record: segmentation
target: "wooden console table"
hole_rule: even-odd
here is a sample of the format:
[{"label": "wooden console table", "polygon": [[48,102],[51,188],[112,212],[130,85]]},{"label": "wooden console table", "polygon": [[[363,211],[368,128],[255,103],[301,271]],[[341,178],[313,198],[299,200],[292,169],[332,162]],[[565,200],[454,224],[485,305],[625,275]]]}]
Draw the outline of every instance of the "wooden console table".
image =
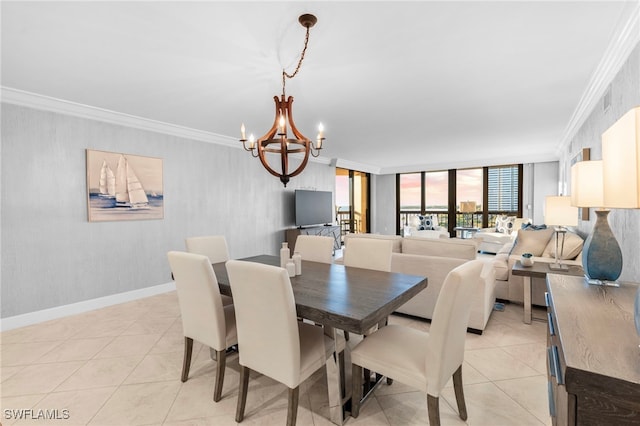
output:
[{"label": "wooden console table", "polygon": [[584,278],[550,273],[547,277],[548,335],[548,354],[549,406],[553,425],[640,425],[640,338],[635,331],[633,306],[638,284],[623,283],[619,288],[595,286],[586,284]]},{"label": "wooden console table", "polygon": [[309,235],[328,236],[334,238],[334,253],[341,248],[341,235],[340,226],[335,226],[316,226],[304,228],[299,228],[287,229],[285,233],[285,240],[288,244],[292,256],[295,247],[295,243],[298,235]]}]

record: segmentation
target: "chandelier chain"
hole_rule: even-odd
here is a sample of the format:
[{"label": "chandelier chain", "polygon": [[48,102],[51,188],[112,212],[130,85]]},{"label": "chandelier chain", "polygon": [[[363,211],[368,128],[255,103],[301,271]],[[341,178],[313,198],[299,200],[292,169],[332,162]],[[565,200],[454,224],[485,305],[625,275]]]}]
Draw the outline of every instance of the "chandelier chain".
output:
[{"label": "chandelier chain", "polygon": [[296,67],[292,74],[287,73],[283,68],[282,76],[283,94],[285,96],[285,88],[286,78],[292,79],[296,76],[300,69],[305,56],[308,44],[310,31],[310,27],[306,26],[306,33],[304,45],[300,58]]}]

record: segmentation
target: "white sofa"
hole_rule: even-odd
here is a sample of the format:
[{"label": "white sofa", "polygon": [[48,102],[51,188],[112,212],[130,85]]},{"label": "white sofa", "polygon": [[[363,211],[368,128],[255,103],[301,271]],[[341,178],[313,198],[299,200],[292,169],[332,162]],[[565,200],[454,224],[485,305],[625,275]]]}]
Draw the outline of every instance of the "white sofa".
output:
[{"label": "white sofa", "polygon": [[[471,239],[463,240],[438,238],[404,237],[389,235],[363,234],[346,234],[345,239],[345,246],[344,250],[348,250],[350,238],[371,238],[390,239],[394,241],[391,266],[392,272],[426,276],[428,280],[428,287],[397,310],[397,312],[427,319],[431,319],[437,298],[445,278],[452,269],[470,260],[476,259],[477,249],[476,243]],[[469,330],[481,334],[485,328],[494,307],[495,299],[495,275],[492,259],[487,259],[480,278],[483,284],[478,290],[475,296],[468,324]],[[342,259],[336,259],[335,263],[342,263]]]},{"label": "white sofa", "polygon": [[474,234],[474,238],[478,243],[478,250],[482,252],[491,253],[498,253],[503,246],[508,243],[513,243],[517,235],[517,231],[521,229],[523,224],[531,223],[531,220],[527,218],[515,218],[514,216],[513,223],[512,232],[498,232],[496,228],[483,228]]},{"label": "white sofa", "polygon": [[450,238],[449,232],[446,228],[440,227],[435,228],[437,229],[425,230],[419,230],[413,227],[405,227],[404,232],[404,236],[407,237],[436,238]]},{"label": "white sofa", "polygon": [[[534,262],[554,263],[555,259],[555,233],[551,228],[544,230],[519,230],[515,241],[505,244],[498,252],[493,260],[495,275],[495,282],[496,298],[514,302],[522,303],[524,299],[524,284],[522,276],[516,276],[512,274],[513,265],[520,259],[522,254],[526,252],[532,253]],[[581,260],[583,240],[580,236],[572,232],[566,232],[565,243],[561,258],[563,263],[571,265],[581,265]],[[532,282],[532,304],[541,306],[545,306],[544,295],[546,288],[545,279],[533,277]]]}]

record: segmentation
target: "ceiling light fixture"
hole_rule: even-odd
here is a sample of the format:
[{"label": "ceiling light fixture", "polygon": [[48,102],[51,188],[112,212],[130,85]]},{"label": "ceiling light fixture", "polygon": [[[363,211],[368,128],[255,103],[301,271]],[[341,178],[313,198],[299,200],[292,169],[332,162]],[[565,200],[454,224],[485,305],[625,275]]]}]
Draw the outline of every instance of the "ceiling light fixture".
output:
[{"label": "ceiling light fixture", "polygon": [[[306,35],[303,49],[298,63],[294,72],[289,75],[283,68],[282,75],[282,94],[280,98],[274,96],[276,112],[274,123],[269,131],[263,136],[256,140],[252,133],[247,141],[245,126],[241,126],[241,141],[245,150],[250,151],[253,157],[259,157],[261,162],[268,172],[279,178],[285,187],[291,178],[301,173],[306,166],[310,154],[315,157],[319,156],[319,152],[322,148],[322,144],[324,140],[324,130],[322,124],[319,125],[316,143],[304,136],[295,126],[292,114],[292,107],[293,97],[289,96],[286,100],[285,91],[285,83],[287,78],[292,79],[299,71],[307,49],[310,29],[317,22],[317,18],[310,14],[303,14],[298,19],[301,25],[306,28]],[[304,156],[300,164],[293,172],[289,173],[289,154],[304,153]],[[267,162],[266,153],[280,154],[280,166],[281,172],[277,171]],[[287,132],[289,128],[295,138],[289,138]]]}]

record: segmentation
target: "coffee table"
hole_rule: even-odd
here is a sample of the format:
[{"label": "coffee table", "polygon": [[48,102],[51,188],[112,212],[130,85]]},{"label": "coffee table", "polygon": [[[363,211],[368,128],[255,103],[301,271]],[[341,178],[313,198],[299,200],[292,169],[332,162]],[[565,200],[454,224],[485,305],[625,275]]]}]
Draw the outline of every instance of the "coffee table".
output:
[{"label": "coffee table", "polygon": [[468,239],[473,238],[473,237],[477,231],[478,232],[480,228],[474,227],[455,227],[454,230],[456,233],[456,237],[462,239]]},{"label": "coffee table", "polygon": [[[546,278],[548,273],[567,275],[582,276],[584,272],[582,267],[578,265],[568,265],[568,270],[552,270],[550,267],[550,263],[539,261],[528,267],[522,265],[520,260],[517,260],[512,269],[512,274],[518,276],[522,276],[524,283],[524,318],[523,320],[525,324],[531,324],[532,320],[532,284],[531,282],[533,277],[540,278]],[[546,322],[546,318],[542,320]]]}]

